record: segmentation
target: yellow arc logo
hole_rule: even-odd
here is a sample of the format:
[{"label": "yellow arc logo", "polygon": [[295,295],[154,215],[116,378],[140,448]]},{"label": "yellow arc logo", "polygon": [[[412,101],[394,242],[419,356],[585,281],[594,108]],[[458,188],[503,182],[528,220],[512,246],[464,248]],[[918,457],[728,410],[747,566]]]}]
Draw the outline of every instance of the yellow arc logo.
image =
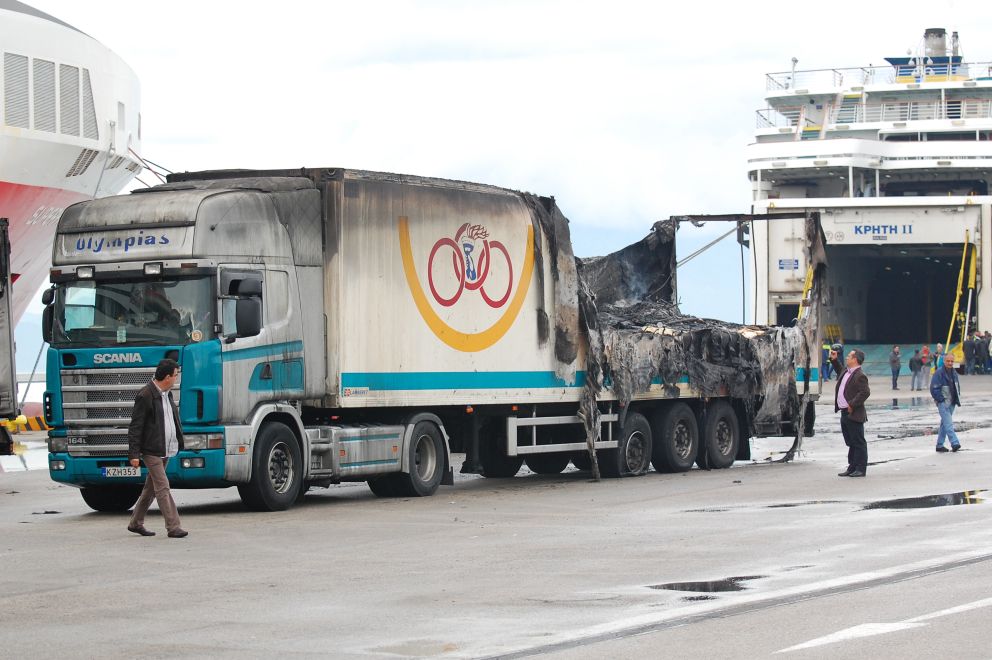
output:
[{"label": "yellow arc logo", "polygon": [[444,343],[454,349],[465,352],[477,352],[490,347],[500,340],[512,326],[522,307],[529,288],[534,264],[533,249],[534,240],[533,227],[528,224],[526,246],[520,278],[517,289],[501,317],[489,327],[477,333],[465,333],[451,327],[437,314],[429,302],[417,273],[414,263],[409,232],[408,216],[398,216],[398,226],[400,247],[405,277],[418,311],[434,334]]}]

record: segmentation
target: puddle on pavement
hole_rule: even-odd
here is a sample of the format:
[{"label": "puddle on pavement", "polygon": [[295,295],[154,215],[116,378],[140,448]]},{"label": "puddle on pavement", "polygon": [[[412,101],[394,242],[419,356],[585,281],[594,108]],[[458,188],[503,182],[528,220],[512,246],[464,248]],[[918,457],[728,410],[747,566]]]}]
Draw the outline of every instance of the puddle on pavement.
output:
[{"label": "puddle on pavement", "polygon": [[0,456],[0,474],[7,472],[20,472],[29,470],[48,469],[48,459],[47,442],[41,441],[33,441],[21,442],[15,439],[13,450],[13,455]]},{"label": "puddle on pavement", "polygon": [[880,509],[901,510],[975,504],[985,503],[985,498],[980,496],[987,491],[983,489],[955,493],[932,495],[919,497],[888,500],[873,502],[864,506],[861,510]]},{"label": "puddle on pavement", "polygon": [[692,592],[731,592],[742,591],[748,588],[740,583],[749,581],[762,579],[768,576],[758,575],[752,576],[740,576],[711,581],[666,583],[657,585],[649,585],[650,589]]},{"label": "puddle on pavement", "polygon": [[935,403],[931,397],[920,397],[912,397],[908,399],[894,398],[891,399],[891,404],[877,403],[865,405],[866,409],[884,410],[888,409],[895,410],[916,410],[934,407]]},{"label": "puddle on pavement", "polygon": [[836,504],[841,503],[840,501],[828,500],[818,500],[816,501],[810,501],[791,503],[784,503],[767,505],[763,508],[773,509],[778,508],[790,508],[813,505],[824,504]]}]

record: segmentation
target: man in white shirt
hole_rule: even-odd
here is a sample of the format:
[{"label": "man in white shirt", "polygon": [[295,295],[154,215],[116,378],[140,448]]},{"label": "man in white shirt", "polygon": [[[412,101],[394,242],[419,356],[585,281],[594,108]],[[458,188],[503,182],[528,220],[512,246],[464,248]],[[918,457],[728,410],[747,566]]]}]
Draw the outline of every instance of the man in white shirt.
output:
[{"label": "man in white shirt", "polygon": [[163,359],[157,366],[153,381],[140,390],[136,398],[128,431],[130,465],[137,468],[144,462],[147,472],[145,484],[133,511],[128,527],[129,531],[144,536],[152,536],[156,533],[144,528],[144,518],[152,499],[156,500],[163,515],[169,538],[183,538],[189,534],[181,528],[177,510],[170,491],[166,470],[169,459],[177,454],[184,447],[178,409],[172,397],[171,390],[179,376],[179,365],[174,359]]}]

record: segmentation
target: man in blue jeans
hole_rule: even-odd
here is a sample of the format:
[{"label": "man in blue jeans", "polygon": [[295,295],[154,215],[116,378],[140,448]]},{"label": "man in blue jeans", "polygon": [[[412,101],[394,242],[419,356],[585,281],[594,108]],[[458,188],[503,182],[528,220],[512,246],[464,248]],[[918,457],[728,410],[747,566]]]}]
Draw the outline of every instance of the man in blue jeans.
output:
[{"label": "man in blue jeans", "polygon": [[930,386],[930,392],[937,405],[940,418],[940,424],[936,444],[936,451],[942,453],[949,452],[944,445],[945,436],[950,441],[951,451],[958,452],[961,447],[960,442],[954,430],[952,417],[955,407],[960,405],[960,384],[958,376],[954,369],[954,354],[949,352],[944,356],[943,366],[937,368],[932,378]]}]

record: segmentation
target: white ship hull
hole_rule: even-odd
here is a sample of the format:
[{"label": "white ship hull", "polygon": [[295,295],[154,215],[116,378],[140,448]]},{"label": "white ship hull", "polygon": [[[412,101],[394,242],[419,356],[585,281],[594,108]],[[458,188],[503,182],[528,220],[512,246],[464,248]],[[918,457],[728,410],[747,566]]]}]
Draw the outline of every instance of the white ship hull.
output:
[{"label": "white ship hull", "polygon": [[119,192],[139,171],[140,142],[139,85],[135,74],[118,56],[85,34],[20,3],[1,0],[0,5],[0,44],[3,66],[0,109],[0,215],[10,222],[13,320],[15,324],[47,278],[56,223],[63,209],[74,202]]}]

